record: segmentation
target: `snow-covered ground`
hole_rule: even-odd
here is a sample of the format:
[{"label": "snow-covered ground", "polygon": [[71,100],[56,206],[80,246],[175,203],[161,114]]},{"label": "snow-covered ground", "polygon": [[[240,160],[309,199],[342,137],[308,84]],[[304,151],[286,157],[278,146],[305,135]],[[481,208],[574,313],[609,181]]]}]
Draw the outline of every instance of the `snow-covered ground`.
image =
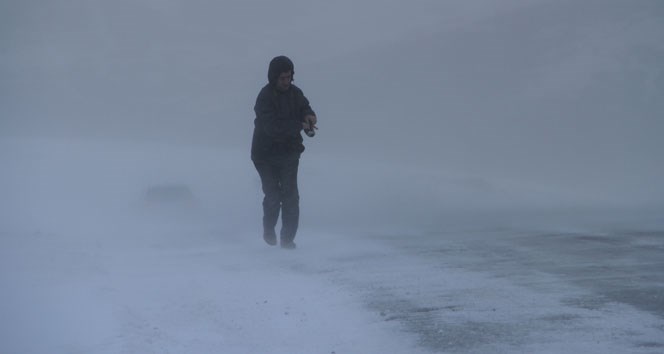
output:
[{"label": "snow-covered ground", "polygon": [[473,211],[469,203],[458,213],[437,198],[491,205],[513,192],[508,182],[493,187],[459,182],[462,177],[415,169],[419,184],[399,184],[412,178],[404,172],[386,176],[380,162],[324,159],[306,152],[301,166],[302,222],[295,252],[265,246],[260,236],[260,184],[245,151],[116,142],[39,139],[4,139],[0,141],[0,196],[0,353],[417,353],[440,352],[485,353],[655,353],[664,351],[664,226],[661,210],[599,211],[565,209],[565,213],[524,212],[524,197],[509,212]]}]

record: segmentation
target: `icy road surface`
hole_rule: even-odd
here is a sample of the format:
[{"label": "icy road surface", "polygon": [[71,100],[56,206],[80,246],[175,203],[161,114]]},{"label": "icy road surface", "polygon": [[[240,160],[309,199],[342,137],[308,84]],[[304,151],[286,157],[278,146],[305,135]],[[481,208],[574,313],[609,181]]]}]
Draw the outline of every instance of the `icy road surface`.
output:
[{"label": "icy road surface", "polygon": [[[0,353],[535,353],[660,353],[664,351],[664,231],[658,211],[541,213],[512,211],[502,218],[496,213],[442,214],[437,223],[389,228],[377,214],[375,231],[362,225],[326,229],[315,223],[314,211],[307,210],[297,240],[298,250],[288,251],[264,245],[250,211],[259,212],[260,196],[245,155],[236,157],[246,182],[214,163],[215,159],[228,158],[211,151],[208,155],[197,152],[200,164],[193,166],[186,150],[171,151],[167,156],[135,149],[110,152],[97,144],[3,141],[3,214],[0,226]],[[158,201],[142,199],[151,186],[179,182]],[[303,193],[303,204],[313,196]]]}]

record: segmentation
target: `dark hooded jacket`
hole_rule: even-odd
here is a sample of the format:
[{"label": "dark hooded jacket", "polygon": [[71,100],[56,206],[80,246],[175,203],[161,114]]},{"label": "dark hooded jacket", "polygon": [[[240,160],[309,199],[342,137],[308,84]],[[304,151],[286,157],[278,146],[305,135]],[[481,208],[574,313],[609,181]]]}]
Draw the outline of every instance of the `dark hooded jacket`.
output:
[{"label": "dark hooded jacket", "polygon": [[303,140],[301,135],[302,123],[306,115],[315,115],[301,89],[291,83],[288,90],[282,92],[276,89],[276,82],[279,75],[290,70],[294,73],[292,62],[287,57],[277,57],[272,60],[268,73],[269,83],[263,87],[258,95],[254,108],[256,117],[254,121],[254,130],[252,142],[251,155],[252,160],[263,160],[278,157],[287,154],[299,154],[304,151]]}]

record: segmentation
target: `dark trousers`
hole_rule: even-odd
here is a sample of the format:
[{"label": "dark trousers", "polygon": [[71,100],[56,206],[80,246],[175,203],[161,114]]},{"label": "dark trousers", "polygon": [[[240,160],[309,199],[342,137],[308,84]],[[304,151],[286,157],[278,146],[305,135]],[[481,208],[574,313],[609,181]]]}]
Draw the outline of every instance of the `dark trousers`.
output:
[{"label": "dark trousers", "polygon": [[289,154],[284,156],[257,161],[253,161],[261,179],[264,194],[263,205],[263,225],[264,233],[269,234],[275,234],[275,229],[279,216],[280,210],[282,215],[282,226],[280,234],[281,240],[288,242],[294,239],[298,228],[299,220],[299,194],[297,182],[297,178],[299,162],[299,154]]}]

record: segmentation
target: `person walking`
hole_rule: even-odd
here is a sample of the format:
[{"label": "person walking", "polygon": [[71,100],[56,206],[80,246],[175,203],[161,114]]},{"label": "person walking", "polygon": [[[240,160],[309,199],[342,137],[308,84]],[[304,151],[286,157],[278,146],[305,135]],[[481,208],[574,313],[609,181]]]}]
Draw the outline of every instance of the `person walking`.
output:
[{"label": "person walking", "polygon": [[311,137],[317,128],[317,118],[302,90],[293,84],[294,70],[294,63],[287,56],[277,56],[270,61],[268,71],[268,83],[259,91],[254,108],[255,116],[251,152],[251,158],[260,178],[264,195],[263,204],[263,240],[270,245],[277,245],[277,238],[275,229],[281,211],[280,246],[288,250],[296,248],[294,241],[299,223],[299,195],[297,178],[300,156],[305,149],[300,131],[304,130]]}]

